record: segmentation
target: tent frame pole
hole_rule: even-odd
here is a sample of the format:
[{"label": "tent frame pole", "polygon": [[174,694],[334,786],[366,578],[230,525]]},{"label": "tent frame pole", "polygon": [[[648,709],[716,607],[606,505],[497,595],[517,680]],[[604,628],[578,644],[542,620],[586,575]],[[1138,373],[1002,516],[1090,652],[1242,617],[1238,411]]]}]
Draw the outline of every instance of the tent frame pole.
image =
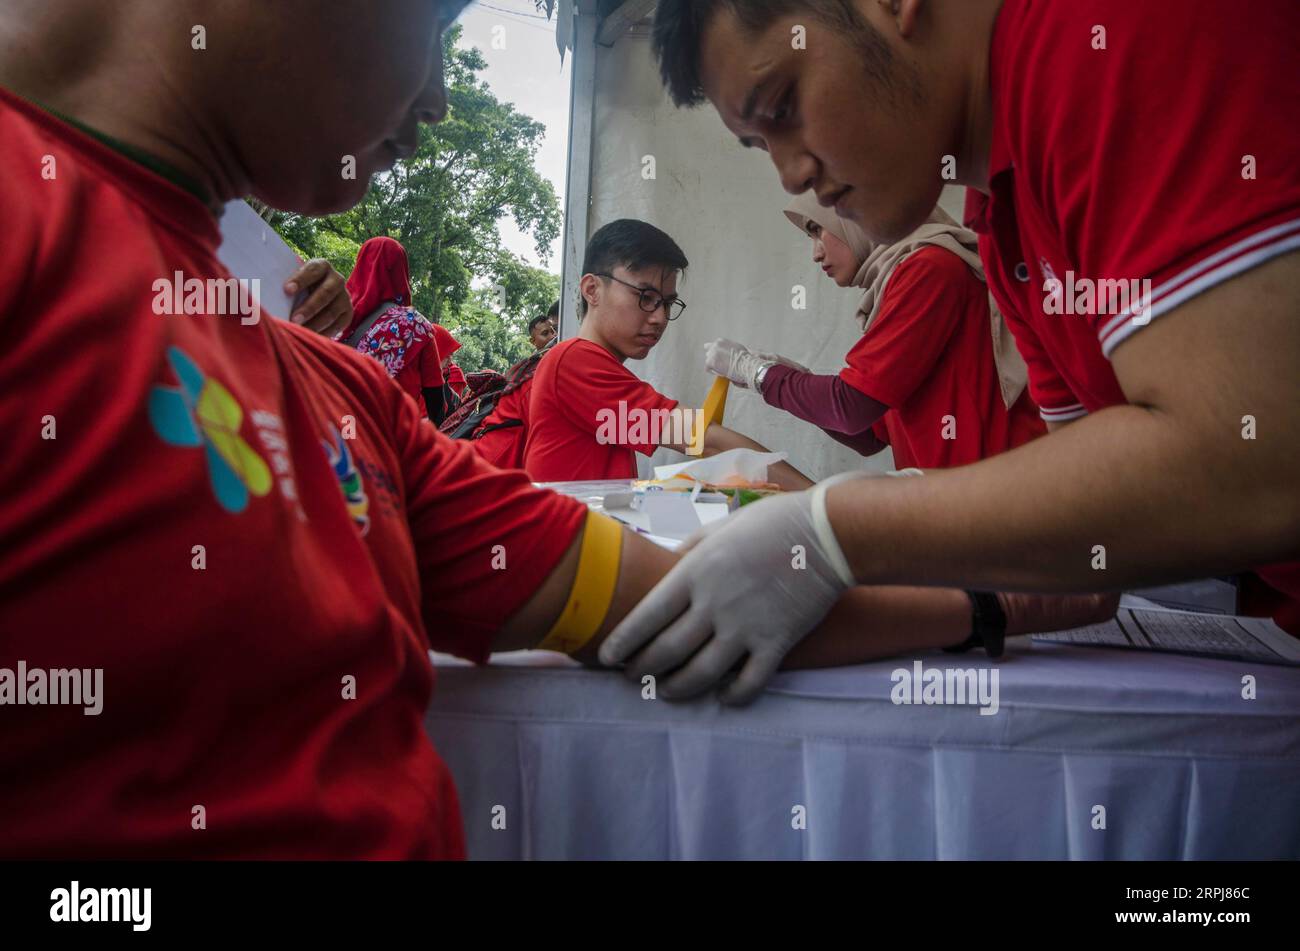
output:
[{"label": "tent frame pole", "polygon": [[565,340],[576,334],[578,325],[578,304],[582,262],[589,234],[593,134],[594,130],[595,82],[597,52],[596,41],[600,24],[597,0],[575,0],[572,60],[569,135],[566,182],[561,304],[558,337]]}]

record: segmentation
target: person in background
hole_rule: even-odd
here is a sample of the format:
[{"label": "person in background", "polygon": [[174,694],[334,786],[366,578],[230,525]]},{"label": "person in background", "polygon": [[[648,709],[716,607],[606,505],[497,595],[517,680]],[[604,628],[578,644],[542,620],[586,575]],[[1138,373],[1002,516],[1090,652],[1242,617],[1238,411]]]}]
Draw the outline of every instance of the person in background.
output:
[{"label": "person in background", "polygon": [[[663,231],[641,220],[621,219],[601,227],[588,241],[583,266],[580,328],[578,336],[555,345],[538,366],[532,391],[524,467],[537,482],[637,478],[636,452],[651,456],[660,446],[685,452],[694,438],[691,425],[658,425],[654,420],[694,418],[694,414],[678,411],[678,401],[663,395],[625,367],[626,360],[643,360],[687,305],[676,294],[678,274],[689,264],[681,248]],[[743,447],[766,451],[754,441],[714,423],[704,431],[702,450],[705,455]],[[812,482],[785,462],[770,466],[769,479],[785,488],[806,488]]]},{"label": "person in background", "polygon": [[[432,331],[437,352],[439,368],[443,381],[438,393],[433,395],[426,394],[426,400],[432,400],[438,409],[437,413],[429,413],[436,425],[440,425],[459,404],[460,395],[465,386],[465,376],[462,370],[452,362],[453,355],[463,346],[440,324],[432,324]],[[456,385],[457,376],[459,380],[459,389]]]},{"label": "person in background", "polygon": [[1047,431],[1026,391],[1027,368],[998,309],[990,304],[974,233],[962,228],[936,206],[927,223],[894,245],[873,242],[860,228],[806,194],[794,199],[784,215],[812,240],[813,259],[836,285],[864,290],[855,315],[863,336],[846,357],[847,366],[837,375],[814,374],[784,358],[752,351],[727,339],[706,346],[706,367],[740,386],[757,390],[769,404],[818,426],[838,441],[868,456],[891,444],[896,468],[948,468],[968,464],[1018,446]]},{"label": "person in background", "polygon": [[412,306],[408,259],[404,247],[392,238],[381,236],[369,239],[362,244],[347,286],[353,309],[353,320],[336,339],[379,362],[404,391],[425,408],[430,418],[440,424],[447,412],[444,376],[438,347],[435,342],[435,326]]},{"label": "person in background", "polygon": [[530,341],[536,350],[543,349],[556,339],[557,332],[556,319],[552,314],[535,316],[528,324],[528,330]]}]

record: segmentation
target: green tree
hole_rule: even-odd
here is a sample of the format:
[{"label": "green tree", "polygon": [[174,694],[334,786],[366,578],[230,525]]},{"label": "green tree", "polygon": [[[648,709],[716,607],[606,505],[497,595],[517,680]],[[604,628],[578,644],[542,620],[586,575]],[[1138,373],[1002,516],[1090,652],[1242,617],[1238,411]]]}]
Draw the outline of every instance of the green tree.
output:
[{"label": "green tree", "polygon": [[463,367],[504,372],[512,365],[532,351],[531,345],[523,336],[519,322],[494,310],[495,294],[489,290],[481,290],[473,292],[460,311],[460,322],[447,328],[463,346],[454,359]]},{"label": "green tree", "polygon": [[387,235],[400,241],[408,252],[415,306],[431,320],[459,330],[465,350],[456,360],[468,370],[509,367],[512,355],[525,353],[504,328],[520,331],[519,345],[528,347],[522,328],[533,315],[544,312],[558,295],[558,277],[518,259],[504,247],[497,224],[508,216],[533,240],[541,265],[549,263],[549,249],[561,231],[562,214],[553,186],[536,171],[535,161],[546,127],[497,99],[477,76],[487,65],[478,49],[459,47],[461,29],[453,26],[443,38],[449,113],[442,124],[421,127],[419,148],[411,158],[373,179],[363,200],[355,208],[337,215],[317,219],[268,209],[263,213],[274,228],[306,257],[325,257],[344,275],[350,274],[359,245],[370,236]]},{"label": "green tree", "polygon": [[456,323],[447,323],[448,329],[463,346],[455,359],[461,367],[473,369],[491,369],[502,372],[534,351],[527,335],[527,322],[533,315],[544,314],[559,293],[559,277],[541,270],[518,263],[517,285],[508,281],[503,287],[508,297],[525,302],[522,308],[500,308],[500,290],[496,288],[481,288],[472,292],[470,297],[460,309]]}]

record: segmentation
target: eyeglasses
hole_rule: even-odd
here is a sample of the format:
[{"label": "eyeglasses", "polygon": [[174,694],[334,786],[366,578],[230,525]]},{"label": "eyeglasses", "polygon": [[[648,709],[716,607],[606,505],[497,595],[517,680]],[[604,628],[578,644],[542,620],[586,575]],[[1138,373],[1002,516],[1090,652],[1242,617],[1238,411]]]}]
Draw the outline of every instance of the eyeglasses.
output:
[{"label": "eyeglasses", "polygon": [[618,278],[610,273],[597,273],[596,276],[610,279],[637,292],[639,296],[639,305],[642,310],[648,313],[653,313],[662,308],[665,312],[669,321],[673,321],[679,318],[686,308],[686,302],[679,298],[666,299],[655,290],[648,288],[643,288]]}]

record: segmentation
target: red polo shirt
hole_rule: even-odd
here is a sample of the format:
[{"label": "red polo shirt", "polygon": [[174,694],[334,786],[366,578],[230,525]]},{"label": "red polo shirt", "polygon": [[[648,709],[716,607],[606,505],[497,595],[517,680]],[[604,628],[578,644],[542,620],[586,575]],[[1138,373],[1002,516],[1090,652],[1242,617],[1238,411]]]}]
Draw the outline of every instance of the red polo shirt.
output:
[{"label": "red polo shirt", "polygon": [[0,428],[0,668],[102,669],[102,712],[88,717],[80,706],[0,706],[0,856],[54,858],[426,858],[463,856],[463,830],[451,776],[422,729],[433,682],[429,646],[482,661],[494,634],[549,574],[581,527],[586,508],[484,463],[468,447],[441,436],[376,361],[262,313],[256,325],[215,313],[167,314],[158,281],[224,279],[216,221],[200,201],[125,157],[0,89],[0,207],[5,208],[5,251],[0,256],[0,321],[7,330],[0,356]]},{"label": "red polo shirt", "polygon": [[938,247],[927,246],[905,258],[890,275],[879,311],[869,330],[848,354],[841,379],[891,410],[882,417],[897,468],[947,468],[969,464],[1008,450],[1046,432],[1026,392],[1008,410],[1002,396],[993,355],[987,287],[957,255]]},{"label": "red polo shirt", "polygon": [[524,468],[538,482],[633,479],[637,476],[635,452],[650,455],[660,446],[650,438],[652,425],[656,425],[655,413],[673,410],[678,404],[638,378],[604,348],[586,339],[574,338],[554,345],[551,353],[539,363],[533,382]]},{"label": "red polo shirt", "polygon": [[[1128,338],[1198,294],[1300,246],[1300,84],[1294,76],[1295,43],[1300,34],[1300,4],[1290,0],[1255,0],[1236,17],[1211,0],[1094,0],[1088,4],[1035,0],[1006,0],[998,17],[991,50],[992,132],[989,197],[969,191],[966,224],[978,233],[987,276],[1029,365],[1031,394],[1048,421],[1066,421],[1126,400],[1108,358]],[[1261,570],[1259,574],[1294,597],[1300,596],[1300,568],[1288,564]],[[1145,309],[1141,281],[1151,282]]]}]

